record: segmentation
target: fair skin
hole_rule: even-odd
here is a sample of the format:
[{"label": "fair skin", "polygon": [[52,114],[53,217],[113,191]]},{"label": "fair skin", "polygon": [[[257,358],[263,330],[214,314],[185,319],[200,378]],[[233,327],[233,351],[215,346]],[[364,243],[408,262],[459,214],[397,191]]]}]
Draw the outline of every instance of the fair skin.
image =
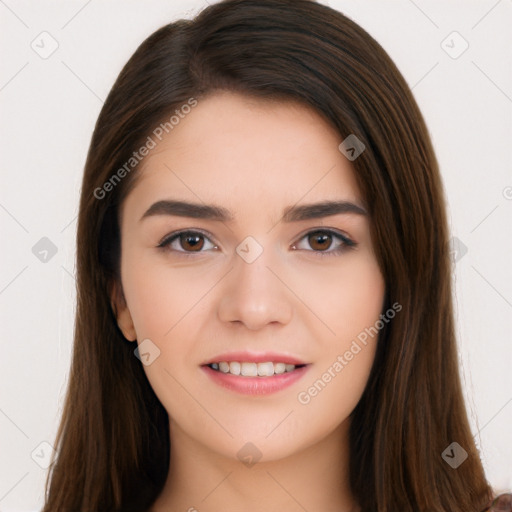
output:
[{"label": "fair skin", "polygon": [[[119,326],[128,340],[150,340],[161,352],[144,370],[154,391],[170,416],[171,464],[166,484],[150,512],[179,511],[220,512],[292,511],[354,512],[358,509],[348,485],[348,432],[351,414],[364,390],[375,354],[376,340],[370,341],[338,372],[332,372],[333,363],[347,351],[358,334],[378,320],[383,306],[385,287],[372,245],[369,222],[350,162],[338,149],[342,137],[314,111],[293,102],[271,103],[225,92],[205,97],[144,159],[139,180],[124,202],[121,211],[121,270],[122,292],[113,295]],[[276,352],[307,362],[305,373],[288,387],[266,395],[249,395],[219,386],[202,365],[229,351]],[[233,215],[232,221],[159,214],[142,216],[155,202],[169,199],[222,206]],[[282,218],[286,207],[307,205],[325,201],[345,201],[362,209],[290,222]],[[250,263],[236,252],[237,246],[250,235],[263,251]],[[309,402],[297,400],[330,368],[331,377],[320,392],[309,394]],[[178,230],[197,231],[162,248],[157,247],[162,240]],[[254,465],[245,465],[238,451],[258,458]],[[336,232],[356,243],[347,246]],[[242,245],[253,254],[256,246]],[[321,230],[320,236],[306,235]]]}]

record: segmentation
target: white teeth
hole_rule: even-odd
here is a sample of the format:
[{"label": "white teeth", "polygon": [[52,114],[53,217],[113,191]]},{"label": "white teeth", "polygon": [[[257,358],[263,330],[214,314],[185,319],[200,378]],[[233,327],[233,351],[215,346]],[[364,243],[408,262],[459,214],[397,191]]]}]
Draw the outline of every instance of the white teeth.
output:
[{"label": "white teeth", "polygon": [[246,376],[257,376],[258,374],[258,365],[255,363],[250,363],[244,362],[242,363],[241,364],[241,375]]},{"label": "white teeth", "polygon": [[265,363],[258,363],[258,376],[270,376],[274,375],[274,366],[272,362],[267,362]]},{"label": "white teeth", "polygon": [[285,363],[275,363],[274,366],[274,373],[277,374],[281,374],[285,372],[286,368],[286,367]]},{"label": "white teeth", "polygon": [[240,375],[246,377],[270,377],[276,374],[281,374],[295,370],[296,366],[292,364],[286,364],[282,362],[265,362],[261,363],[245,362],[238,362],[234,361],[230,362],[223,361],[216,363],[211,363],[210,365],[212,369],[217,370],[223,373],[229,373],[235,375]]},{"label": "white teeth", "polygon": [[241,373],[241,364],[238,362],[230,362],[229,365],[229,369],[231,374],[236,375],[240,375]]}]

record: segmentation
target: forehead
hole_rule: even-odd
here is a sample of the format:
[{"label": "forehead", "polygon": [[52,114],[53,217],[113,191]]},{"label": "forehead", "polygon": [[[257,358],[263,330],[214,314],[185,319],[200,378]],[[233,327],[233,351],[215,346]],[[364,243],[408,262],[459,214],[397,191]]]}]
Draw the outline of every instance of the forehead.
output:
[{"label": "forehead", "polygon": [[171,196],[224,204],[227,208],[241,212],[255,202],[263,207],[280,209],[283,204],[290,204],[302,200],[310,202],[320,199],[342,199],[356,202],[361,201],[352,165],[337,148],[343,139],[332,126],[312,109],[295,102],[271,102],[230,93],[221,92],[199,100],[196,106],[168,131],[144,159],[139,170],[139,180],[127,199],[125,207],[137,206],[138,213],[151,202]]}]

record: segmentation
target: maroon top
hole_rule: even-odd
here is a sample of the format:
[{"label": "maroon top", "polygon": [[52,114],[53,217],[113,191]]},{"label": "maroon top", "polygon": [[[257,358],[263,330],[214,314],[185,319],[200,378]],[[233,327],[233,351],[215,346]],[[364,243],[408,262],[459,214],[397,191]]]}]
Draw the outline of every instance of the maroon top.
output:
[{"label": "maroon top", "polygon": [[505,493],[498,496],[489,504],[487,508],[481,512],[512,512],[512,493]]}]

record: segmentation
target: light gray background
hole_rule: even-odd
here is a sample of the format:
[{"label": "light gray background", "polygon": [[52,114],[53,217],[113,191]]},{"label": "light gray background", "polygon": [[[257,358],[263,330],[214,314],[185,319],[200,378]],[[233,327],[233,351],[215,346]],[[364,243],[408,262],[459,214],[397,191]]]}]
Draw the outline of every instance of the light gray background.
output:
[{"label": "light gray background", "polygon": [[[82,172],[91,133],[102,103],[122,66],[145,37],[161,26],[206,6],[206,1],[155,1],[100,0],[30,1],[0,0],[0,97],[1,160],[0,219],[2,246],[0,275],[1,340],[0,379],[0,511],[26,511],[41,508],[45,470],[38,466],[48,458],[54,440],[68,375],[72,341],[75,292],[74,263],[76,218]],[[414,0],[331,0],[326,3],[353,18],[383,45],[405,76],[425,116],[439,160],[448,197],[451,232],[468,250],[458,262],[454,276],[461,370],[472,427],[491,485],[503,490],[512,488],[512,414],[511,363],[512,273],[510,269],[512,204],[512,163],[509,149],[512,141],[512,0],[450,1]],[[49,237],[58,251],[44,263],[31,250],[42,237]],[[31,46],[41,53],[51,49],[52,37],[58,44],[57,50],[44,60]],[[457,31],[470,47],[455,59],[465,42],[452,32]]]}]

